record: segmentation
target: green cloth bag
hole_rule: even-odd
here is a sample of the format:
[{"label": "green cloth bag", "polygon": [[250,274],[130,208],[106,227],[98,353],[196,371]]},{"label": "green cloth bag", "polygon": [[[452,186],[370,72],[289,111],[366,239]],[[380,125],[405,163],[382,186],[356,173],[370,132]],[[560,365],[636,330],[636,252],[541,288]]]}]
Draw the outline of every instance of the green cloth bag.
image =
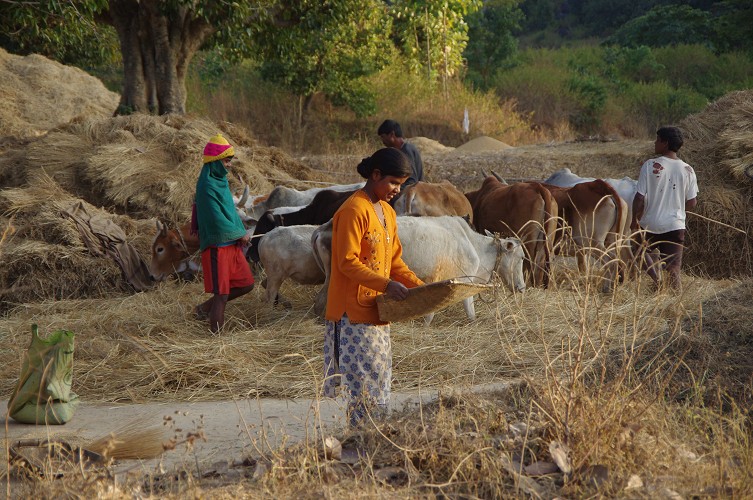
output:
[{"label": "green cloth bag", "polygon": [[79,401],[78,395],[71,393],[74,344],[74,332],[59,329],[44,339],[39,337],[37,324],[32,324],[32,340],[25,356],[19,381],[11,396],[8,406],[9,416],[18,422],[30,424],[50,424],[57,425],[64,424],[72,418]]}]

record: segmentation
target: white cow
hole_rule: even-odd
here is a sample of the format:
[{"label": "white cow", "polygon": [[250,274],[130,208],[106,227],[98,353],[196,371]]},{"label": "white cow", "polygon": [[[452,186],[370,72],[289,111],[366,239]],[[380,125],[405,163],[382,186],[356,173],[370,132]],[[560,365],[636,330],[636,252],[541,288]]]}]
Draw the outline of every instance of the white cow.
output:
[{"label": "white cow", "polygon": [[245,210],[248,218],[257,220],[268,210],[280,207],[305,206],[309,204],[320,191],[327,190],[332,190],[341,192],[350,191],[362,188],[366,182],[359,183],[344,185],[332,185],[300,191],[295,189],[284,186],[276,186],[270,193],[265,200],[255,203],[259,196],[250,197],[246,196],[244,203]]},{"label": "white cow", "polygon": [[[403,260],[424,282],[431,282],[461,277],[477,282],[488,282],[495,271],[506,285],[515,291],[524,291],[523,260],[524,254],[520,241],[515,238],[500,238],[475,232],[463,218],[454,216],[430,217],[399,216],[397,220],[399,237],[403,247]],[[314,231],[311,241],[317,261],[327,278],[323,287],[316,299],[315,312],[320,315],[324,313],[331,259],[332,221]],[[469,319],[476,319],[472,296],[464,301],[464,308]],[[430,324],[434,314],[425,316],[426,325]]]},{"label": "white cow", "polygon": [[262,284],[265,288],[267,301],[274,304],[281,303],[286,307],[290,307],[290,302],[279,296],[279,290],[283,282],[289,278],[300,284],[309,285],[324,283],[325,277],[324,273],[316,262],[311,244],[312,235],[318,226],[312,225],[300,225],[296,226],[280,226],[265,234],[259,243],[259,251],[260,261],[266,273],[266,278]]}]

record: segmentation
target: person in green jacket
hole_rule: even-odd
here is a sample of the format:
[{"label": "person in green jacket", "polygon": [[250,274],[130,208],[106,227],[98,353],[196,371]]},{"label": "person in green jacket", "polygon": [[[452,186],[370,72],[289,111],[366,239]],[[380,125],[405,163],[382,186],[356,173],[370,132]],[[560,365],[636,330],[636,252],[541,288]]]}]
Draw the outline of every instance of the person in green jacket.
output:
[{"label": "person in green jacket", "polygon": [[196,318],[203,320],[208,318],[211,330],[214,334],[221,330],[224,324],[224,315],[227,302],[248,293],[253,289],[254,279],[242,249],[250,239],[236,210],[227,178],[228,169],[234,155],[234,149],[222,135],[219,134],[211,138],[204,149],[203,156],[204,165],[197,181],[195,199],[195,220],[198,224],[198,228],[205,292],[214,294],[211,298],[195,307]]}]

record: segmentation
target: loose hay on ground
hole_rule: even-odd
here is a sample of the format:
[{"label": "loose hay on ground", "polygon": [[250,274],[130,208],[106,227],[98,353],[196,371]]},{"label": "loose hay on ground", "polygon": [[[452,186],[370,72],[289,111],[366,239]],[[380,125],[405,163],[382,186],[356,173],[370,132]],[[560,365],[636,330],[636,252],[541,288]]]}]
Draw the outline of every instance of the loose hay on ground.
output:
[{"label": "loose hay on ground", "polygon": [[[310,312],[314,288],[292,285],[282,289],[293,300],[294,310],[269,307],[263,300],[263,289],[228,305],[226,331],[218,336],[210,336],[207,325],[192,318],[191,309],[202,297],[202,285],[167,282],[152,291],[123,298],[55,301],[24,305],[0,321],[0,330],[7,332],[10,348],[0,354],[2,369],[0,390],[10,391],[31,322],[37,322],[43,330],[66,328],[77,334],[74,388],[87,401],[123,401],[210,400],[237,397],[312,397],[321,383],[323,326]],[[472,384],[540,374],[543,366],[561,354],[563,347],[578,341],[585,321],[593,344],[589,356],[600,346],[622,352],[625,340],[635,334],[638,343],[649,341],[671,326],[663,316],[673,317],[680,311],[695,311],[701,298],[717,293],[720,283],[694,279],[684,296],[670,301],[666,296],[646,297],[629,287],[622,287],[614,298],[594,294],[588,298],[589,309],[583,317],[581,290],[529,290],[524,296],[501,295],[496,303],[478,303],[479,320],[468,322],[460,305],[439,314],[429,330],[421,320],[393,325],[392,333],[394,358],[394,390]]]}]

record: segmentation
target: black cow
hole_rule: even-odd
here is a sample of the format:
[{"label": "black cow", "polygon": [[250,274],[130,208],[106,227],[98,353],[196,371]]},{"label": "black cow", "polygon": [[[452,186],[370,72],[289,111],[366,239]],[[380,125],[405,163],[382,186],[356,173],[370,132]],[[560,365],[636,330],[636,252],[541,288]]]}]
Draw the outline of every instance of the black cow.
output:
[{"label": "black cow", "polygon": [[311,203],[297,211],[285,214],[276,214],[269,210],[260,218],[256,226],[249,250],[248,255],[252,261],[258,263],[260,259],[258,248],[260,238],[265,234],[278,226],[308,225],[320,225],[328,222],[339,208],[356,190],[342,192],[331,190],[326,190],[318,192]]}]

